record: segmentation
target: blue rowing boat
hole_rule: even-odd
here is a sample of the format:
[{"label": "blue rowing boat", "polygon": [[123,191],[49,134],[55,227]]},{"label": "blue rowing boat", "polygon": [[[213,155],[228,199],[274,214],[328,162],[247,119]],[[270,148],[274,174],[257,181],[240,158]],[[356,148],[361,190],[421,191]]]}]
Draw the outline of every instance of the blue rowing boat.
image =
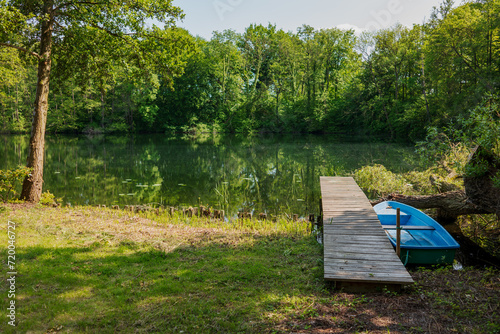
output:
[{"label": "blue rowing boat", "polygon": [[396,235],[397,231],[396,222],[397,208],[400,209],[401,251],[400,258],[405,265],[410,264],[449,264],[453,263],[456,251],[460,246],[446,230],[438,223],[433,219],[421,211],[412,207],[398,202],[390,201],[385,201],[373,207],[385,231],[394,247],[396,247]]}]

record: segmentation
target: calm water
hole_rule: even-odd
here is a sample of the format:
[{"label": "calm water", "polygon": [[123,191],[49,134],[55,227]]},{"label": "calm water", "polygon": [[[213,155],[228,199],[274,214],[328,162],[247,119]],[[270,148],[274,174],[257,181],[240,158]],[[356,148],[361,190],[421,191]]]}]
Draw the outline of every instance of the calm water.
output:
[{"label": "calm water", "polygon": [[[382,164],[392,171],[403,172],[414,168],[414,151],[412,147],[396,144],[339,140],[331,136],[269,137],[248,139],[208,137],[196,140],[168,137],[164,135],[138,135],[131,137],[88,137],[48,136],[46,145],[45,176],[44,188],[70,204],[99,204],[114,205],[160,203],[167,206],[193,206],[204,205],[225,210],[233,216],[239,209],[256,212],[299,214],[318,213],[320,192],[319,176],[344,176],[365,165]],[[13,168],[26,162],[29,137],[25,136],[0,136],[0,169]]]}]

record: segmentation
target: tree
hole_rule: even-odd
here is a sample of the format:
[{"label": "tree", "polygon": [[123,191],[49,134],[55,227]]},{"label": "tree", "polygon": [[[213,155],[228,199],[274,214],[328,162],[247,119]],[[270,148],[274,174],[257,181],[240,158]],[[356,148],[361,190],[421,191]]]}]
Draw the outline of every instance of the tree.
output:
[{"label": "tree", "polygon": [[272,82],[271,65],[276,54],[276,42],[275,38],[277,27],[270,24],[266,27],[262,25],[258,25],[252,24],[245,30],[240,39],[238,46],[245,60],[245,72],[246,76],[244,84],[245,100],[242,117],[242,128],[246,131],[250,131],[262,126],[263,120],[268,117],[271,111],[269,105],[269,88]]},{"label": "tree", "polygon": [[500,5],[499,0],[469,1],[456,8],[451,8],[452,1],[447,0],[443,9],[434,14],[430,24],[426,52],[428,72],[434,84],[435,95],[434,104],[438,104],[448,118],[463,115],[480,103],[484,95],[498,92],[498,77],[500,73],[499,58],[500,44],[498,40]]},{"label": "tree", "polygon": [[299,77],[301,62],[301,42],[296,35],[289,32],[287,33],[280,29],[275,36],[276,40],[276,54],[271,65],[271,71],[272,79],[270,87],[274,94],[275,102],[275,124],[280,126],[283,122],[280,115],[281,104],[293,105],[296,101],[299,83]]},{"label": "tree", "polygon": [[[53,61],[59,53],[72,55],[71,59],[80,60],[87,58],[99,59],[101,66],[110,65],[105,60],[122,61],[122,65],[135,64],[139,76],[154,68],[162,74],[164,80],[171,82],[174,77],[181,74],[184,65],[183,54],[190,49],[191,41],[175,32],[175,20],[184,17],[179,7],[172,6],[172,0],[159,1],[147,0],[111,0],[100,2],[77,0],[0,0],[0,46],[15,49],[38,60],[38,78],[31,137],[27,166],[33,170],[30,176],[25,179],[21,196],[25,201],[38,202],[42,192],[45,133],[47,119],[49,91]],[[162,30],[156,26],[148,27],[148,23],[155,20],[166,25]],[[119,59],[121,50],[128,50],[127,57]],[[89,68],[71,68],[90,74]],[[112,54],[106,56],[107,51]]]}]

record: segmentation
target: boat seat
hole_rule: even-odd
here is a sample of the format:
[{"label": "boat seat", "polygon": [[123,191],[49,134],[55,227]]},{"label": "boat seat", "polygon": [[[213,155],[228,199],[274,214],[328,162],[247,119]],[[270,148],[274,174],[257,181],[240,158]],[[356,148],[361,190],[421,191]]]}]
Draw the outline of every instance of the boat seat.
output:
[{"label": "boat seat", "polygon": [[[435,228],[431,226],[406,226],[402,225],[401,228],[403,230],[435,230]],[[396,229],[396,225],[383,225],[381,226],[385,229]]]}]

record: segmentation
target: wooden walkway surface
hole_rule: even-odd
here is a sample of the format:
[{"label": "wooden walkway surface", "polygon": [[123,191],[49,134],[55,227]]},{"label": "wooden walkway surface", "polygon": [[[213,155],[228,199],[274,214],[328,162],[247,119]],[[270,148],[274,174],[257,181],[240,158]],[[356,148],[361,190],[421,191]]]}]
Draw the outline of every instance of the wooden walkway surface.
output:
[{"label": "wooden walkway surface", "polygon": [[397,289],[404,285],[413,283],[413,280],[396,254],[376,214],[367,197],[351,177],[320,177],[321,186],[324,233],[324,280],[335,281],[340,286],[356,286],[356,284],[370,287],[388,285]]}]

